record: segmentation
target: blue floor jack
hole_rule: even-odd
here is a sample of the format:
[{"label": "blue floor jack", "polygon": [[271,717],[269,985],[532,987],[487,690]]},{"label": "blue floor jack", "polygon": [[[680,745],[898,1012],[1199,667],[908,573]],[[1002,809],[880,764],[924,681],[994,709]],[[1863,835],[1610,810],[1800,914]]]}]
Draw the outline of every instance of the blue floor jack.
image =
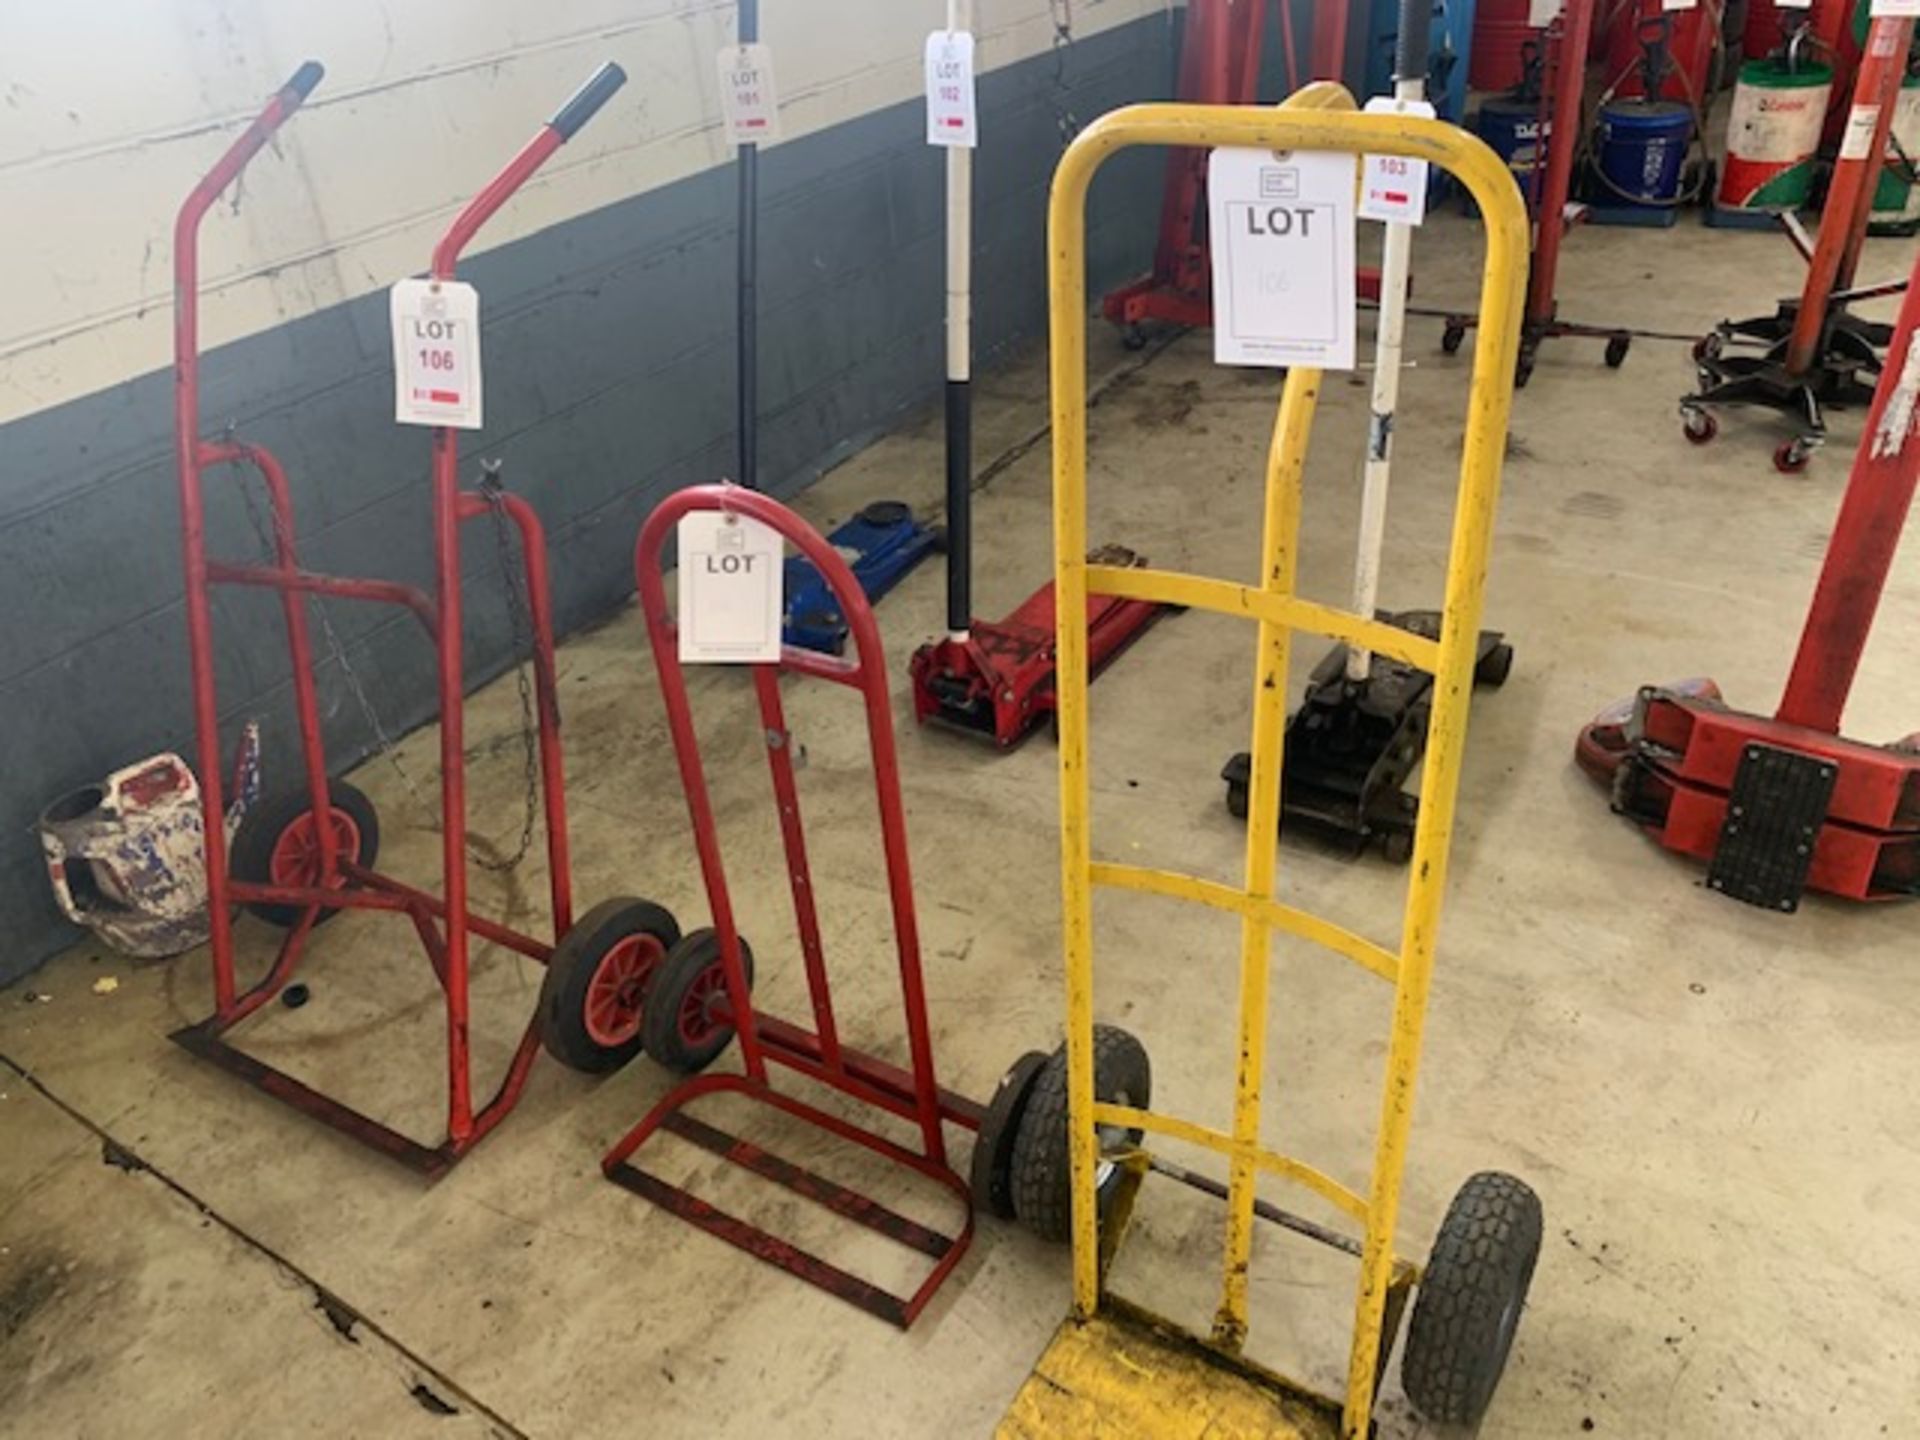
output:
[{"label": "blue floor jack", "polygon": [[[738,145],[738,388],[737,392],[738,484],[758,490],[758,379],[757,300],[758,144],[750,140]],[[878,602],[917,564],[941,546],[941,532],[917,520],[906,503],[882,500],[868,505],[853,518],[833,530],[826,538],[848,561],[869,602]],[[811,561],[795,555],[784,562],[783,642],[796,647],[836,654],[843,652],[850,631],[825,581]],[[758,42],[758,0],[738,0],[738,42],[742,47]]]}]

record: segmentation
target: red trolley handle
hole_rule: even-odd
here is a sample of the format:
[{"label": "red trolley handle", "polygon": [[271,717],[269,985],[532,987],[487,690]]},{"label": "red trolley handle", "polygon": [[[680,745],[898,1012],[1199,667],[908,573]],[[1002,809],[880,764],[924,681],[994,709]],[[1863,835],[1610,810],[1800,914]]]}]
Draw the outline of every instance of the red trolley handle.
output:
[{"label": "red trolley handle", "polygon": [[434,279],[450,279],[454,275],[460,253],[485,222],[565,143],[574,136],[627,81],[626,73],[616,62],[605,62],[520,151],[457,215],[434,248],[430,273]]}]

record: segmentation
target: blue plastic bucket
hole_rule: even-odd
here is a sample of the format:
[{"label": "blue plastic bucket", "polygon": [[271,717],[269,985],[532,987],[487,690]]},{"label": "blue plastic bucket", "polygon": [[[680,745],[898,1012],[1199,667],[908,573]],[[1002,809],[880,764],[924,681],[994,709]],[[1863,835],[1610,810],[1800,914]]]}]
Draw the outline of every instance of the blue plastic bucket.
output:
[{"label": "blue plastic bucket", "polygon": [[1683,169],[1692,136],[1693,120],[1691,107],[1679,101],[1634,99],[1610,103],[1602,109],[1597,128],[1597,152],[1602,181],[1594,198],[1599,205],[1653,208],[1669,208],[1678,200]]},{"label": "blue plastic bucket", "polygon": [[1499,98],[1486,100],[1478,112],[1477,128],[1481,138],[1508,166],[1531,210],[1536,202],[1535,172],[1540,170],[1543,181],[1550,122],[1539,115],[1538,102]]}]

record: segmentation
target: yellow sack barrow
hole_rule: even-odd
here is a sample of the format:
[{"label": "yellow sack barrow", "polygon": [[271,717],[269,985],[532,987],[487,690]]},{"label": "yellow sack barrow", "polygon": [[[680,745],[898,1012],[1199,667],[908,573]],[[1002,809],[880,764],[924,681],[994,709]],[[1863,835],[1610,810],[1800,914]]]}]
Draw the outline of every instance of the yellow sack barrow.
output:
[{"label": "yellow sack barrow", "polygon": [[[1477,1424],[1506,1362],[1541,1241],[1540,1202],[1521,1180],[1488,1171],[1470,1178],[1453,1202],[1425,1268],[1395,1256],[1393,1242],[1474,671],[1492,526],[1509,416],[1528,246],[1528,220],[1510,172],[1480,140],[1437,120],[1355,113],[1345,90],[1322,82],[1275,109],[1142,104],[1106,115],[1082,133],[1063,157],[1051,190],[1050,243],[1056,585],[1061,616],[1082,615],[1090,597],[1118,597],[1253,618],[1259,624],[1244,885],[1238,888],[1171,871],[1094,861],[1089,826],[1087,659],[1085,629],[1062,625],[1057,639],[1066,1027],[1062,1051],[1024,1056],[995,1095],[977,1154],[975,1191],[993,1208],[1073,1247],[1074,1307],[1000,1425],[1002,1437],[1202,1436],[1363,1437],[1402,1315],[1413,1300],[1401,1375],[1410,1400],[1432,1422]],[[1438,639],[1298,598],[1295,577],[1303,465],[1322,375],[1296,367],[1286,379],[1268,462],[1261,581],[1257,585],[1087,561],[1084,200],[1095,171],[1111,154],[1137,144],[1387,154],[1428,160],[1454,173],[1480,204],[1488,245],[1456,513]],[[1291,633],[1301,629],[1428,670],[1435,684],[1402,929],[1397,952],[1274,898],[1285,697]],[[1148,1057],[1133,1036],[1093,1022],[1092,903],[1096,885],[1150,893],[1241,917],[1236,1092],[1230,1133],[1151,1111]],[[1320,945],[1394,986],[1393,1020],[1371,1174],[1362,1191],[1259,1143],[1271,939],[1278,932]],[[1327,1399],[1246,1361],[1248,1274],[1255,1214],[1355,1255],[1360,1265],[1344,1398]],[[1222,1293],[1210,1336],[1202,1340],[1107,1292],[1105,1278],[1140,1182],[1153,1169],[1226,1200]],[[1291,1215],[1255,1196],[1261,1173],[1299,1184],[1355,1222],[1358,1239]],[[1202,1147],[1227,1158],[1226,1184],[1194,1175],[1143,1150],[1147,1133]]]}]

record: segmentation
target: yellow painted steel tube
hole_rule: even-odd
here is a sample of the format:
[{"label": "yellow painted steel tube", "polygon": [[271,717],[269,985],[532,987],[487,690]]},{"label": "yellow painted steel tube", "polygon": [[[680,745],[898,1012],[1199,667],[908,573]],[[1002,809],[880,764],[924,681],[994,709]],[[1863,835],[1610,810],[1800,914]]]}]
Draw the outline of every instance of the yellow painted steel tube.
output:
[{"label": "yellow painted steel tube", "polygon": [[[1146,104],[1112,112],[1081,132],[1056,170],[1049,220],[1057,615],[1070,618],[1057,636],[1063,902],[1073,1213],[1075,1311],[1090,1316],[1099,1300],[1092,1068],[1092,865],[1087,741],[1086,558],[1086,296],[1084,204],[1091,178],[1110,154],[1137,145],[1218,146],[1392,154],[1436,162],[1461,180],[1481,207],[1488,250],[1435,681],[1379,1126],[1342,1430],[1355,1438],[1367,1430],[1418,1059],[1462,753],[1526,280],[1527,220],[1511,173],[1483,143],[1450,125],[1403,116],[1338,113],[1339,88],[1315,86],[1281,110]],[[1270,920],[1243,916],[1240,1086],[1257,1077],[1263,1037],[1248,1030],[1249,1000],[1264,1000],[1265,951],[1252,966],[1253,930],[1266,934]],[[1236,1164],[1231,1185],[1229,1252],[1222,1316],[1230,1340],[1237,1289],[1244,1318],[1244,1263],[1236,1287],[1234,1257],[1251,1222],[1251,1164]],[[1250,806],[1269,793],[1277,806],[1279,736],[1260,746],[1261,711],[1285,706],[1277,687],[1270,707],[1256,691],[1254,778]],[[1291,374],[1276,438],[1288,432],[1288,409],[1310,412],[1313,382],[1299,370]],[[1272,846],[1277,822],[1249,814],[1249,880],[1260,870],[1258,849]],[[1261,666],[1268,673],[1285,640],[1267,643],[1274,620],[1262,619]],[[1284,497],[1269,496],[1269,558],[1275,553],[1275,517],[1284,518]],[[1236,1105],[1235,1141],[1244,1126]]]}]

